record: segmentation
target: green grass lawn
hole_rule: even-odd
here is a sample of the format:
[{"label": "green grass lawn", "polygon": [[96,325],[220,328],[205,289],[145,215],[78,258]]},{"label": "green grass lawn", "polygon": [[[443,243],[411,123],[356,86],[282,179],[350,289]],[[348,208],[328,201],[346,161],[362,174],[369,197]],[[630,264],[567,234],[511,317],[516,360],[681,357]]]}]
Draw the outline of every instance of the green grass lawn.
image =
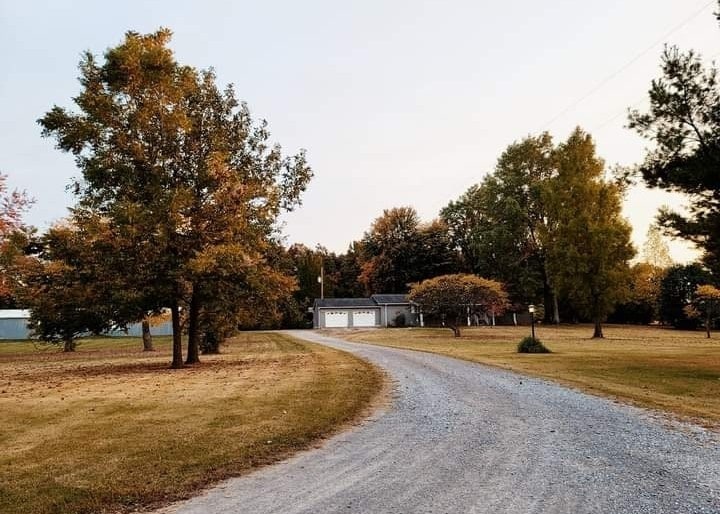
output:
[{"label": "green grass lawn", "polygon": [[650,327],[610,326],[605,328],[606,340],[592,340],[592,326],[577,325],[558,327],[538,326],[537,335],[554,353],[548,354],[517,354],[516,347],[521,338],[529,334],[529,327],[484,327],[464,329],[461,338],[455,339],[449,329],[411,329],[361,330],[344,334],[351,340],[442,354],[504,368],[549,379],[646,407],[663,410],[711,426],[720,427],[720,334],[714,335],[715,339],[706,339],[704,333]]},{"label": "green grass lawn", "polygon": [[[142,350],[142,343],[140,338],[130,337],[94,337],[79,340],[79,346],[76,354],[83,358],[90,352],[104,352],[111,351],[115,356],[119,350]],[[35,359],[40,353],[57,354],[61,346],[38,341],[18,340],[0,340],[0,359],[6,356],[14,361],[25,355]],[[171,344],[171,336],[154,336],[153,340],[157,350],[169,349]]]},{"label": "green grass lawn", "polygon": [[383,383],[382,375],[366,362],[342,352],[304,342],[276,333],[243,333],[223,349],[223,355],[204,357],[200,366],[170,371],[170,338],[155,338],[156,352],[143,352],[140,338],[101,338],[82,341],[76,353],[65,354],[45,347],[39,350],[31,343],[0,343],[0,513],[86,513],[128,511],[138,508],[159,505],[191,495],[201,487],[275,461],[312,444],[358,417],[378,395]]}]

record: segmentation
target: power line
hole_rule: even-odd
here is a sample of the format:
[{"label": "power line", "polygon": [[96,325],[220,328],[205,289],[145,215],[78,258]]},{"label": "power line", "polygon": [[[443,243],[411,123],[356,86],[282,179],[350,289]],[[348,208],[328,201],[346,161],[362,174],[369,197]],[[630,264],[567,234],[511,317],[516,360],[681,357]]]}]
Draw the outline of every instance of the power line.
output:
[{"label": "power line", "polygon": [[659,44],[664,42],[671,35],[685,26],[701,14],[711,5],[715,3],[715,0],[711,0],[705,4],[691,15],[672,28],[630,60],[617,70],[606,77],[584,95],[567,106],[556,115],[543,125],[541,131],[543,131],[578,105],[598,91],[608,83],[630,67],[652,50]]},{"label": "power line", "polygon": [[596,126],[591,129],[591,133],[597,132],[604,128],[608,125],[616,120],[620,117],[628,112],[628,109],[633,109],[637,107],[647,99],[647,95],[645,94],[639,98],[628,107],[617,113],[608,119]]},{"label": "power line", "polygon": [[[627,114],[629,109],[633,109],[637,107],[648,100],[648,94],[646,93],[631,103],[631,105],[618,112],[610,118],[606,120],[598,125],[594,126],[590,131],[592,133],[600,131],[608,125],[616,120],[621,116]],[[720,52],[719,52],[712,55],[708,60],[712,63],[719,55],[720,57]]]}]

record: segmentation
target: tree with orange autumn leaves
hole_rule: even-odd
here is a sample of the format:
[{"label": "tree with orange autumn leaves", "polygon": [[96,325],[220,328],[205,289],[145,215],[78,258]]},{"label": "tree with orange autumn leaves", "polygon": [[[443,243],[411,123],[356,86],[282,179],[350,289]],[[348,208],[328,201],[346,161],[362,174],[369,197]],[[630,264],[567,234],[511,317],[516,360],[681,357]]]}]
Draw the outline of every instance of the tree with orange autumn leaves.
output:
[{"label": "tree with orange autumn leaves", "polygon": [[7,184],[7,176],[0,173],[0,303],[5,307],[15,307],[15,285],[12,276],[12,268],[17,256],[21,252],[18,247],[18,236],[21,241],[25,239],[23,235],[27,229],[23,222],[22,217],[34,201],[24,191],[10,190]]},{"label": "tree with orange autumn leaves", "polygon": [[[267,123],[253,120],[246,105],[237,100],[232,85],[220,90],[213,72],[179,65],[169,47],[171,32],[162,28],[153,34],[127,33],[123,43],[106,51],[102,63],[88,51],[80,63],[82,92],[74,99],[78,112],[54,106],[40,121],[45,136],[55,138],[59,149],[74,155],[82,176],[73,186],[79,201],[72,220],[76,225],[103,220],[117,247],[110,252],[103,239],[86,243],[97,246],[97,262],[105,255],[113,276],[122,280],[132,299],[153,299],[153,308],[170,307],[173,325],[173,367],[182,367],[181,312],[186,317],[188,340],[186,364],[198,363],[202,334],[211,331],[220,310],[223,324],[238,325],[250,308],[263,308],[277,296],[291,293],[295,282],[268,264],[279,213],[295,208],[312,174],[303,152],[284,157],[279,146],[271,144]],[[144,303],[123,311],[139,313],[150,306]]]},{"label": "tree with orange autumn leaves", "polygon": [[496,315],[502,315],[509,305],[508,295],[501,283],[469,274],[452,274],[435,277],[412,285],[408,299],[419,306],[423,313],[438,315],[443,321],[446,326],[452,330],[455,337],[461,337],[460,327],[464,319],[471,314],[478,313],[492,313]]}]

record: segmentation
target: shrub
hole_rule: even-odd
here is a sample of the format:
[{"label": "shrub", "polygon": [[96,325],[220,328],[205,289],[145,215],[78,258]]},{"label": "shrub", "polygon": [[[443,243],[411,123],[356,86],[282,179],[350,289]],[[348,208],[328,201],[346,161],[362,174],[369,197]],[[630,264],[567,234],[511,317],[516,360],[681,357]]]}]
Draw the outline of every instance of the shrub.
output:
[{"label": "shrub", "polygon": [[539,339],[535,339],[529,336],[523,338],[518,345],[517,353],[552,353],[547,347],[545,347]]},{"label": "shrub", "polygon": [[221,341],[216,332],[211,330],[207,330],[203,335],[200,342],[200,349],[204,355],[213,354],[219,354]]},{"label": "shrub", "polygon": [[406,317],[404,313],[400,313],[395,317],[394,322],[394,326],[397,327],[405,327],[406,325]]}]

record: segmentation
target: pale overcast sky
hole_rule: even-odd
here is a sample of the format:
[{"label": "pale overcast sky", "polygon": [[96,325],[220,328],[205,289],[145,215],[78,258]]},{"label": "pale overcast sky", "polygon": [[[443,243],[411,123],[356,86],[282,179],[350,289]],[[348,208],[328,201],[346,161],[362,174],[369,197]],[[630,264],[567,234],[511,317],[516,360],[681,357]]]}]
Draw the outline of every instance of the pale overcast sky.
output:
[{"label": "pale overcast sky", "polygon": [[[52,141],[41,139],[37,119],[54,104],[67,105],[78,90],[76,67],[82,50],[98,53],[120,42],[125,31],[151,32],[163,25],[175,31],[172,45],[180,62],[202,68],[214,66],[221,82],[235,82],[239,96],[248,102],[255,116],[268,119],[273,136],[289,153],[305,147],[315,175],[300,210],[285,217],[288,242],[320,243],[335,251],[344,251],[352,240],[358,239],[384,208],[412,204],[427,221],[491,169],[508,143],[546,128],[560,141],[578,124],[595,135],[599,153],[609,164],[632,164],[641,160],[646,143],[625,127],[627,106],[643,107],[650,80],[657,75],[663,41],[698,50],[709,60],[720,56],[720,31],[712,14],[716,3],[705,0],[505,1],[452,0],[436,1],[233,1],[0,1],[0,44],[3,70],[0,81],[0,170],[9,175],[12,186],[25,189],[38,200],[28,219],[41,228],[64,215],[73,198],[64,189],[76,172],[72,158],[54,149]],[[659,204],[682,205],[682,200],[639,188],[629,193],[624,210],[633,225],[636,245],[641,246]],[[671,244],[673,258],[684,262],[694,255],[683,243]]]}]

